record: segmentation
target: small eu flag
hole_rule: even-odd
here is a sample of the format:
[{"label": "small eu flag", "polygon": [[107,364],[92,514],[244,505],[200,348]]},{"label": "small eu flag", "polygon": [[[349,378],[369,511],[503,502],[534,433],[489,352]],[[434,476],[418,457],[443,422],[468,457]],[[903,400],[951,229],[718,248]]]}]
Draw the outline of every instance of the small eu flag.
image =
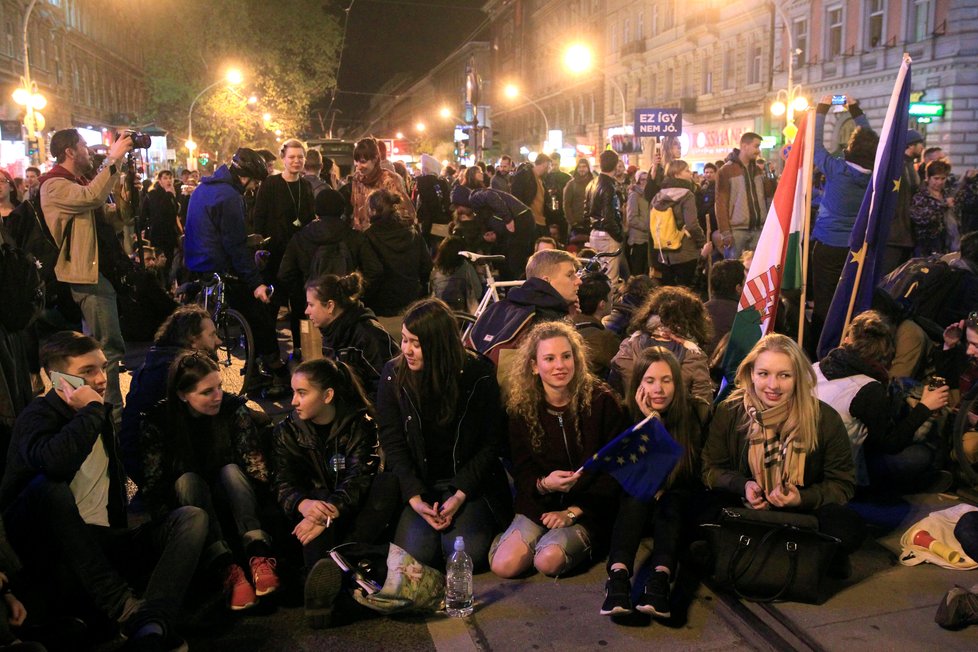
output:
[{"label": "small eu flag", "polygon": [[583,464],[582,469],[590,471],[603,471],[613,476],[627,493],[642,501],[651,501],[683,454],[683,447],[675,441],[656,416],[650,416],[622,433],[606,445]]}]

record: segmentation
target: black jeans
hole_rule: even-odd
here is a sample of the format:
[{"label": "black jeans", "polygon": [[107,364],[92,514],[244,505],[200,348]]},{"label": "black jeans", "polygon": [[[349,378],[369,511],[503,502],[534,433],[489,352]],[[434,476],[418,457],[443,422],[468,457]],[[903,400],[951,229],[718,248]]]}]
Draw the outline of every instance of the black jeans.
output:
[{"label": "black jeans", "polygon": [[634,573],[633,565],[642,536],[650,532],[654,538],[650,562],[652,568],[664,565],[674,576],[676,568],[676,559],[689,522],[688,516],[691,492],[685,489],[666,490],[658,500],[643,502],[627,494],[622,495],[618,512],[613,528],[607,566],[609,573],[613,564],[620,563],[625,565],[630,575]]},{"label": "black jeans", "polygon": [[698,260],[696,259],[682,263],[667,265],[656,261],[651,264],[661,275],[661,284],[668,286],[682,286],[687,288],[691,288],[693,284]]},{"label": "black jeans", "polygon": [[240,281],[228,279],[225,283],[225,289],[226,297],[231,308],[241,313],[248,322],[255,340],[255,353],[260,356],[280,356],[274,319],[267,305],[262,303],[254,297],[253,293],[245,284]]},{"label": "black jeans", "polygon": [[649,245],[645,243],[627,245],[627,259],[629,270],[631,275],[649,275],[649,264],[648,260]]},{"label": "black jeans", "polygon": [[[37,476],[4,512],[4,519],[11,542],[31,574],[50,575],[50,570],[60,561],[92,599],[96,607],[114,620],[123,617],[134,596],[133,590],[122,576],[149,576],[145,592],[143,609],[161,614],[169,619],[177,612],[196,568],[206,535],[208,518],[204,511],[191,507],[183,507],[173,511],[162,522],[133,528],[113,528],[89,525],[82,520],[68,483],[50,481],[44,476]],[[54,596],[66,578],[51,577],[49,595]]]},{"label": "black jeans", "polygon": [[827,316],[849,251],[849,247],[838,247],[830,246],[816,240],[812,245],[810,280],[812,287],[812,295],[814,304],[812,322],[812,332],[815,342],[820,336]]},{"label": "black jeans", "polygon": [[205,566],[209,566],[217,559],[232,554],[226,540],[215,505],[214,496],[218,498],[221,505],[228,508],[234,520],[238,534],[245,549],[257,542],[263,542],[270,547],[271,539],[263,529],[258,518],[258,500],[250,480],[238,465],[230,464],[221,468],[210,482],[196,473],[188,472],[179,477],[174,484],[174,493],[179,504],[199,508],[205,511],[209,517],[207,535],[202,558]]},{"label": "black jeans", "polygon": [[[444,561],[454,553],[454,541],[457,536],[464,537],[466,551],[470,556],[477,571],[488,567],[488,554],[493,539],[498,532],[493,514],[486,501],[481,498],[472,498],[465,501],[446,530],[436,531],[419,515],[409,505],[405,505],[393,541],[419,561],[434,568],[444,568]],[[437,501],[440,505],[456,492],[450,489],[437,489],[421,497],[430,505]]]}]

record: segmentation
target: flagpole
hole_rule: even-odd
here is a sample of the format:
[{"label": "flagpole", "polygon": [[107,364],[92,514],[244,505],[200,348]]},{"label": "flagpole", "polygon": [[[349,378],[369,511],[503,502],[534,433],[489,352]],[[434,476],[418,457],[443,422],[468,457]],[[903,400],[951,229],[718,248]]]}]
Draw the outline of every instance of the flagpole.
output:
[{"label": "flagpole", "polygon": [[804,181],[804,189],[803,196],[805,203],[803,226],[802,264],[800,294],[798,336],[797,341],[800,346],[804,346],[803,338],[804,334],[807,294],[807,281],[810,247],[811,197],[812,199],[813,173],[814,137],[814,121],[813,116],[810,112],[806,124],[804,155],[802,169],[808,168],[808,172]]},{"label": "flagpole", "polygon": [[[659,416],[657,412],[653,412],[642,420],[633,426],[632,425],[632,430],[637,430],[643,426],[653,418]],[[583,465],[574,473],[579,474],[585,470]]]}]

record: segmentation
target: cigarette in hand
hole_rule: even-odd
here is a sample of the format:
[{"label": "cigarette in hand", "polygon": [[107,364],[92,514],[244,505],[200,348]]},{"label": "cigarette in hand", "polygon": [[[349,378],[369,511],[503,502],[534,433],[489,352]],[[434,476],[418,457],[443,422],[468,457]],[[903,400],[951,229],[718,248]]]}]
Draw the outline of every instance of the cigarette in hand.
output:
[{"label": "cigarette in hand", "polygon": [[327,528],[330,527],[332,519],[330,516],[328,516],[326,522],[326,526]]}]

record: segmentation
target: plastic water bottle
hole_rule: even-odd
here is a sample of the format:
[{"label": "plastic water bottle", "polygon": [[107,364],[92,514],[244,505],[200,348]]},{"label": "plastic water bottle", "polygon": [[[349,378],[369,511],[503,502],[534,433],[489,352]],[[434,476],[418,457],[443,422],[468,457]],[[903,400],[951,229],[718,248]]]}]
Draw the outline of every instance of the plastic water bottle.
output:
[{"label": "plastic water bottle", "polygon": [[465,550],[463,537],[458,536],[455,540],[453,553],[446,566],[446,611],[449,616],[456,617],[464,617],[473,613],[473,562]]}]

